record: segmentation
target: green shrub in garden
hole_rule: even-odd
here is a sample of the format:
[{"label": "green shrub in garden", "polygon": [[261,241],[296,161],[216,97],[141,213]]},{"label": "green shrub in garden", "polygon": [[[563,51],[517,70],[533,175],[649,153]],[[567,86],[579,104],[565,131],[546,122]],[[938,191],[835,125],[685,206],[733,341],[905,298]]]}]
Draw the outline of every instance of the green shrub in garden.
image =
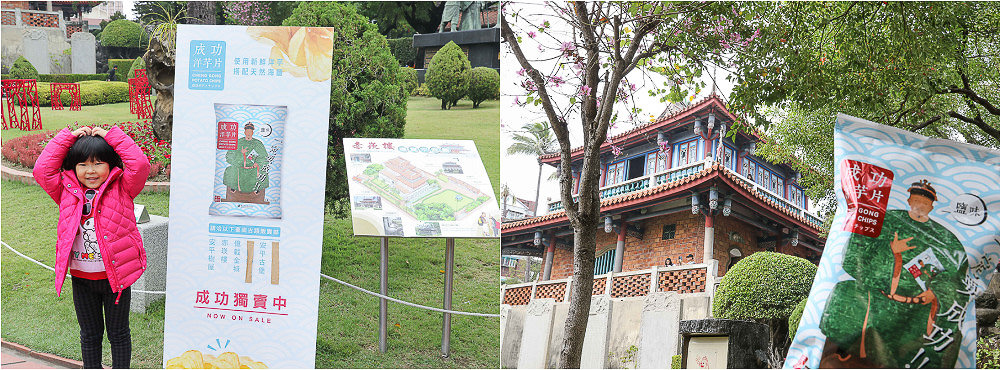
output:
[{"label": "green shrub in garden", "polygon": [[387,41],[391,52],[401,66],[413,66],[416,58],[416,49],[412,47],[413,37],[402,37],[404,38],[388,39]]},{"label": "green shrub in garden", "polygon": [[135,77],[135,70],[140,69],[144,69],[146,68],[145,63],[142,57],[137,57],[133,62],[130,67],[127,76],[128,80]]},{"label": "green shrub in garden", "polygon": [[105,81],[108,74],[104,73],[105,74],[39,74],[38,78],[38,82],[48,82],[69,83],[73,83],[83,81]]},{"label": "green shrub in garden", "polygon": [[9,76],[13,79],[38,79],[39,74],[33,65],[26,59],[22,56],[19,56],[11,66]]},{"label": "green shrub in garden", "polygon": [[793,339],[796,334],[802,316],[808,299],[804,299],[798,304],[797,304],[789,317],[788,321],[789,335],[789,339]]},{"label": "green shrub in garden", "polygon": [[674,355],[672,356],[671,365],[671,369],[681,369],[683,368],[682,363],[682,355],[678,354],[679,355]]},{"label": "green shrub in garden", "polygon": [[124,19],[120,19],[111,22],[102,30],[100,40],[102,46],[109,47],[144,47],[148,45],[149,39],[142,27],[138,23]]},{"label": "green shrub in garden", "polygon": [[[81,105],[97,105],[115,103],[128,102],[129,100],[127,83],[114,81],[115,82],[97,81],[79,81],[80,87]],[[40,82],[37,85],[40,106],[51,106],[50,83]],[[63,93],[61,99],[64,106],[70,105],[70,93]]]},{"label": "green shrub in garden", "polygon": [[420,96],[431,97],[431,95],[426,83],[424,83],[415,88],[411,94],[411,96]]},{"label": "green shrub in garden", "polygon": [[449,109],[460,99],[466,95],[471,77],[471,64],[462,49],[452,41],[451,41],[436,52],[431,60],[425,75],[425,81],[432,96],[442,101],[442,109]]},{"label": "green shrub in garden", "polygon": [[713,317],[725,319],[747,320],[760,319],[785,319],[789,317],[797,304],[807,297],[818,267],[803,258],[775,252],[756,252],[741,260],[726,273],[716,291],[712,309]]},{"label": "green shrub in garden", "polygon": [[1000,336],[995,335],[991,337],[979,338],[976,348],[976,361],[978,369],[996,369],[1000,368]]},{"label": "green shrub in garden", "polygon": [[113,69],[116,65],[118,67],[117,71],[115,75],[115,81],[127,82],[128,74],[131,66],[135,61],[132,59],[108,59],[108,67],[109,71]]},{"label": "green shrub in garden", "polygon": [[330,106],[329,137],[327,169],[326,204],[329,210],[340,216],[346,216],[350,206],[343,200],[348,197],[346,169],[342,137],[369,137],[400,138],[404,132],[408,96],[404,91],[403,75],[397,62],[390,52],[385,37],[378,32],[377,26],[358,13],[353,4],[332,2],[301,2],[287,19],[283,20],[283,26],[317,26],[334,28]]},{"label": "green shrub in garden", "polygon": [[473,108],[477,108],[481,102],[490,99],[499,99],[499,91],[500,79],[499,72],[491,68],[485,67],[476,67],[471,70],[471,78],[468,89],[468,97],[473,103]]},{"label": "green shrub in garden", "polygon": [[402,67],[401,70],[401,80],[402,78],[404,92],[408,95],[412,95],[413,91],[417,88],[418,84],[418,77],[415,69],[411,67]]}]

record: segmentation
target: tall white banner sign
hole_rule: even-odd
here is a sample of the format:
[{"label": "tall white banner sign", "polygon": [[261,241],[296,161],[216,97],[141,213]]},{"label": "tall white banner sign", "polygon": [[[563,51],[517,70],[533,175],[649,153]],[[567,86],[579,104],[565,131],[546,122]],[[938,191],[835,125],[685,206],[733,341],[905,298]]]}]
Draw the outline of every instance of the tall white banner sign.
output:
[{"label": "tall white banner sign", "polygon": [[168,368],[314,368],[322,236],[333,28],[179,25],[177,37],[169,243],[164,343],[164,366]]}]

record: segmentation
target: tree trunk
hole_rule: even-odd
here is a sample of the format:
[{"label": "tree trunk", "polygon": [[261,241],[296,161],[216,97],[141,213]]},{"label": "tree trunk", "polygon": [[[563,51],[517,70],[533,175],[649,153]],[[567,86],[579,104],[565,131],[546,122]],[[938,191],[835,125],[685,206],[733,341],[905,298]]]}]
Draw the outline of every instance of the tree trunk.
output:
[{"label": "tree trunk", "polygon": [[165,45],[158,37],[151,37],[149,47],[143,58],[147,69],[147,77],[151,86],[157,92],[157,97],[152,118],[152,128],[155,137],[168,142],[172,140],[173,98],[175,71],[175,50],[173,45]]},{"label": "tree trunk", "polygon": [[205,25],[216,25],[215,1],[189,1],[187,4],[187,16],[197,19],[193,23]]},{"label": "tree trunk", "polygon": [[[593,283],[593,275],[595,259],[596,234],[597,230],[595,227],[583,228],[582,229],[574,227],[574,271],[570,290],[572,293],[563,336],[564,339],[560,355],[560,362],[558,366],[562,368],[579,368],[582,354],[582,348],[586,331],[592,297]],[[596,224],[596,220],[592,222],[580,222],[584,224]]]}]

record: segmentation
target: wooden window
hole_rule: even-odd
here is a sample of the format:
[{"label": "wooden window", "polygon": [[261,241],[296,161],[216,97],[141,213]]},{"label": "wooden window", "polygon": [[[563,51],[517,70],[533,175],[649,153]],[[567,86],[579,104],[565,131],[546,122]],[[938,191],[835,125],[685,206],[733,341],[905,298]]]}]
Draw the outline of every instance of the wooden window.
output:
[{"label": "wooden window", "polygon": [[615,249],[609,249],[595,260],[594,271],[594,275],[600,275],[605,274],[612,271],[614,266],[615,254]]},{"label": "wooden window", "polygon": [[675,150],[679,155],[677,165],[678,167],[697,162],[700,158],[698,151],[698,139],[694,139],[675,145]]},{"label": "wooden window", "polygon": [[662,236],[662,240],[670,240],[675,238],[676,230],[676,224],[671,224],[669,225],[664,225],[663,227]]}]

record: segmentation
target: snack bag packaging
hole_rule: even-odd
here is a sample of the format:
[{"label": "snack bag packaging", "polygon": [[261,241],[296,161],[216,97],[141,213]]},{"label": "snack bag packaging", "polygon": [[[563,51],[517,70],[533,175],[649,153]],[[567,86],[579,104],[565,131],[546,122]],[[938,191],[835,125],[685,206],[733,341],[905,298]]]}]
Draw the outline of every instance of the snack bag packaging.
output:
[{"label": "snack bag packaging", "polygon": [[784,363],[784,368],[975,368],[976,340],[975,297],[986,289],[1000,263],[1000,151],[948,140],[931,138],[842,114],[837,117],[835,129],[835,187],[837,207],[825,249],[797,331]]},{"label": "snack bag packaging", "polygon": [[236,104],[215,104],[216,122],[216,136],[215,178],[212,202],[209,209],[209,215],[257,217],[282,219],[281,204],[281,174],[284,125],[288,114],[287,107],[281,106]]}]

